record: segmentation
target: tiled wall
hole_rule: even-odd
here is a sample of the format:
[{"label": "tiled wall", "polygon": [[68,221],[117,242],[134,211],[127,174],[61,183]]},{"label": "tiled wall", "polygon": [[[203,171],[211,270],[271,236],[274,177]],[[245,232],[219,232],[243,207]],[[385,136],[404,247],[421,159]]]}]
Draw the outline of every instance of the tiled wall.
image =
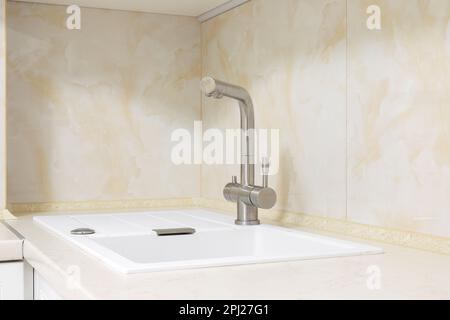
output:
[{"label": "tiled wall", "polygon": [[80,30],[67,30],[66,25],[66,7],[9,2],[8,11],[8,201],[12,203],[181,198],[198,197],[200,193],[200,168],[193,166],[174,166],[170,160],[172,130],[179,128],[192,128],[194,120],[201,119],[201,106],[198,86],[201,69],[200,25],[195,18],[82,8]]},{"label": "tiled wall", "polygon": [[[278,209],[442,236],[450,237],[450,90],[450,2],[446,0],[252,0],[251,2],[203,24],[201,28],[195,19],[125,12],[84,9],[82,31],[69,31],[64,28],[65,11],[59,7],[12,3],[8,4],[9,58],[8,98],[9,202],[21,202],[111,200],[203,197],[207,199],[222,199],[222,187],[239,172],[237,166],[172,166],[169,160],[171,148],[170,135],[174,128],[192,128],[194,120],[203,119],[204,129],[239,127],[238,109],[232,101],[204,99],[201,108],[198,84],[200,73],[245,86],[254,98],[257,127],[280,129],[281,141],[280,172],[269,180],[279,193]],[[369,31],[366,24],[370,4],[381,8],[382,29]]]},{"label": "tiled wall", "polygon": [[[247,87],[254,99],[258,128],[279,128],[281,132],[281,172],[270,181],[280,194],[278,209],[347,219],[358,222],[450,237],[450,2],[446,0],[314,0],[255,0],[203,25],[203,73]],[[237,108],[228,106],[234,102],[207,100],[203,102],[203,118],[206,127],[235,127],[239,125]],[[238,169],[234,167],[207,167],[202,170],[202,195],[207,198],[221,198],[221,188]],[[365,24],[369,16],[366,11],[370,5],[379,5],[382,15],[382,29],[370,31]]]},{"label": "tiled wall", "polygon": [[[310,0],[256,0],[202,25],[203,37],[203,74],[244,86],[250,91],[255,107],[257,128],[280,129],[280,172],[269,181],[279,194],[278,208],[293,211],[345,219],[346,212],[346,1]],[[203,119],[205,127],[239,128],[239,111],[234,101],[203,99]],[[223,185],[239,172],[237,167],[209,166],[202,169],[203,196],[207,198],[221,198]]]},{"label": "tiled wall", "polygon": [[[446,0],[386,0],[382,1],[352,0],[349,4],[349,53],[349,100],[348,104],[349,156],[348,177],[349,181],[348,216],[352,221],[417,231],[450,237],[450,1]],[[365,10],[370,4],[377,4],[383,12],[382,30],[377,32],[370,31],[364,26]]]}]

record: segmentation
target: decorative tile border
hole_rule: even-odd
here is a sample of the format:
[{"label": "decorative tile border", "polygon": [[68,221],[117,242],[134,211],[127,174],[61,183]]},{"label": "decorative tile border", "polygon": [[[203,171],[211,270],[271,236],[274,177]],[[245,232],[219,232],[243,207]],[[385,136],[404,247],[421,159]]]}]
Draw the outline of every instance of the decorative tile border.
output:
[{"label": "decorative tile border", "polygon": [[12,203],[8,204],[8,209],[15,215],[19,216],[24,214],[41,213],[46,212],[53,213],[57,212],[86,211],[99,211],[112,210],[116,211],[129,210],[135,210],[153,208],[184,207],[192,207],[194,206],[192,198],[181,198],[179,199],[162,199],[138,200],[104,201],[69,202],[28,203]]},{"label": "decorative tile border", "polygon": [[[344,220],[282,211],[278,212],[272,212],[268,214],[261,214],[263,222],[276,224],[288,227],[301,227],[324,232],[334,233],[366,240],[380,242],[442,254],[450,255],[450,238],[439,237],[413,232],[384,228],[376,226],[366,225]],[[198,207],[216,210],[233,215],[237,206],[222,200],[215,200],[200,198],[182,198],[180,199],[136,200],[112,201],[74,202],[48,203],[33,203],[9,204],[8,208],[13,214],[6,210],[0,213],[0,219],[12,218],[26,214],[84,211],[116,211],[163,208],[186,208]]]}]

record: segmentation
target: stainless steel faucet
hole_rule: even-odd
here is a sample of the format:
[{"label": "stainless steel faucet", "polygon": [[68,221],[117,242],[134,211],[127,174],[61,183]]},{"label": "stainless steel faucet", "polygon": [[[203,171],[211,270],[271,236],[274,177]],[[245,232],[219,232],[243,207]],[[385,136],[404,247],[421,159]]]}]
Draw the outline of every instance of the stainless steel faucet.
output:
[{"label": "stainless steel faucet", "polygon": [[240,183],[238,183],[236,175],[232,178],[232,182],[226,185],[223,192],[226,200],[232,202],[237,203],[237,225],[259,225],[260,221],[258,217],[258,209],[269,209],[273,208],[277,200],[277,195],[274,189],[268,187],[268,177],[270,164],[267,160],[263,161],[263,186],[255,186],[255,157],[254,153],[255,147],[254,133],[255,125],[254,110],[252,100],[247,90],[241,87],[216,80],[210,77],[207,77],[201,80],[201,89],[206,96],[218,99],[225,97],[234,99],[239,102],[241,127],[241,156]]}]

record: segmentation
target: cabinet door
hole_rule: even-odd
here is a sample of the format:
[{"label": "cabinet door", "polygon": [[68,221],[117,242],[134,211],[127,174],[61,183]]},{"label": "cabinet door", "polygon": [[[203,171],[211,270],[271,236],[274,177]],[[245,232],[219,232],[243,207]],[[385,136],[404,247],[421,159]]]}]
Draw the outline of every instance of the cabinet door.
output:
[{"label": "cabinet door", "polygon": [[39,274],[39,273],[35,272],[34,279],[34,300],[62,300],[62,297],[51,287],[50,286]]},{"label": "cabinet door", "polygon": [[17,262],[13,263],[0,263],[0,300],[22,300],[25,298],[24,293],[24,264],[21,262]]}]

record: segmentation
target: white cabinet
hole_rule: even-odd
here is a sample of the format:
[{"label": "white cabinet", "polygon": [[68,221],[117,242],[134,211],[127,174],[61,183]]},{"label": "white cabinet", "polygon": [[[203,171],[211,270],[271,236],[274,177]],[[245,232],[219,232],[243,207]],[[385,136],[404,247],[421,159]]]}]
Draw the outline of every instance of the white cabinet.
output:
[{"label": "white cabinet", "polygon": [[51,287],[50,286],[39,274],[39,273],[35,272],[34,279],[34,300],[62,300],[62,297]]},{"label": "white cabinet", "polygon": [[58,295],[54,289],[49,286],[45,279],[32,269],[32,267],[25,262],[5,262],[0,264],[0,300],[59,300],[63,299]]},{"label": "white cabinet", "polygon": [[25,289],[25,267],[23,262],[7,262],[3,263],[0,263],[0,300],[23,300],[26,298]]}]

